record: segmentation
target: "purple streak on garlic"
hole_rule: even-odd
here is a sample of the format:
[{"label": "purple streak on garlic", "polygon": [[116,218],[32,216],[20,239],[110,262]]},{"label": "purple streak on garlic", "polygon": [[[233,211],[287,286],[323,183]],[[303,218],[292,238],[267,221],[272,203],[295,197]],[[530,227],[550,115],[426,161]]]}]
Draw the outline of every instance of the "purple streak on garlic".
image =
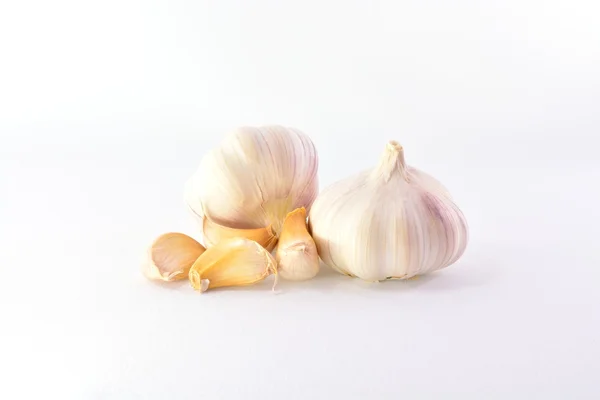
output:
[{"label": "purple streak on garlic", "polygon": [[396,142],[392,141],[387,144],[378,166],[338,182],[323,191],[314,203],[309,218],[309,225],[320,256],[325,263],[339,272],[371,281],[390,279],[405,279],[444,268],[456,262],[464,252],[468,241],[468,230],[464,216],[454,203],[446,189],[434,178],[425,173],[405,164],[403,148]]}]

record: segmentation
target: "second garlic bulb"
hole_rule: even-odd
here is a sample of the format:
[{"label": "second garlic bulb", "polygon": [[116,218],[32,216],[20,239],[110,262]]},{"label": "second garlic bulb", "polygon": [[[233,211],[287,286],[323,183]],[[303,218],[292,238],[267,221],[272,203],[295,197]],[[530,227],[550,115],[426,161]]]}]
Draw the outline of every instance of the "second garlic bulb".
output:
[{"label": "second garlic bulb", "polygon": [[371,281],[391,279],[404,279],[441,269],[456,262],[465,250],[468,239],[467,223],[462,213],[452,200],[444,187],[432,177],[405,164],[403,148],[395,141],[388,143],[377,167],[336,183],[321,193],[313,205],[309,218],[309,225],[319,253],[324,263],[341,273]]}]

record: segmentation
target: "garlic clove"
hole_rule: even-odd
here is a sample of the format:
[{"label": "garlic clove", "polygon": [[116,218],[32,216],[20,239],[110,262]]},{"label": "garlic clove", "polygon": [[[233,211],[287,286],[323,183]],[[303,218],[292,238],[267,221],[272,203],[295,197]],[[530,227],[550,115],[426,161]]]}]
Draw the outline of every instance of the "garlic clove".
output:
[{"label": "garlic clove", "polygon": [[186,278],[192,265],[205,250],[201,244],[192,238],[182,233],[167,233],[158,237],[152,244],[148,250],[147,258],[143,266],[142,273],[149,279],[153,280],[172,281],[184,279]]},{"label": "garlic clove", "polygon": [[231,239],[241,237],[257,242],[267,250],[272,251],[277,243],[277,238],[272,230],[271,226],[263,228],[249,229],[236,229],[220,225],[209,218],[205,217],[203,220],[203,231],[205,246],[211,247],[220,242],[227,239]]},{"label": "garlic clove", "polygon": [[209,248],[196,260],[189,272],[189,279],[193,288],[201,292],[214,288],[230,286],[241,286],[250,285],[261,281],[271,274],[275,274],[275,285],[277,281],[277,269],[276,262],[272,255],[257,242],[243,238],[234,238],[224,240]]},{"label": "garlic clove", "polygon": [[278,271],[281,277],[288,280],[305,280],[313,278],[319,272],[319,258],[314,240],[307,231],[306,218],[306,209],[303,207],[290,212],[287,216],[284,222],[276,254],[276,258],[278,265]]}]

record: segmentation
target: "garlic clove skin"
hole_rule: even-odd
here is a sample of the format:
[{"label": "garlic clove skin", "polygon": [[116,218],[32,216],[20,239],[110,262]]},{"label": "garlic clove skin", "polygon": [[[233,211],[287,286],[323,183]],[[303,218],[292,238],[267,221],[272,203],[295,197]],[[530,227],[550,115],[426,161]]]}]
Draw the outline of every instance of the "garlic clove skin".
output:
[{"label": "garlic clove skin", "polygon": [[309,225],[320,256],[325,264],[342,273],[369,281],[377,281],[391,279],[406,279],[438,270],[456,262],[465,251],[468,240],[468,229],[465,217],[452,200],[447,190],[434,178],[425,173],[405,164],[403,148],[393,140],[387,144],[378,166],[336,183],[322,192],[315,202],[310,213]]},{"label": "garlic clove skin", "polygon": [[279,275],[286,280],[294,280],[298,281],[310,279],[317,275],[319,268],[319,258],[314,240],[307,231],[306,221],[307,217],[306,213],[306,209],[302,207],[288,214],[284,222],[276,254]]},{"label": "garlic clove skin", "polygon": [[152,244],[148,250],[147,258],[142,267],[143,274],[149,279],[169,282],[187,278],[190,269],[194,262],[204,253],[205,249],[200,243],[185,234],[172,232],[164,234],[158,237]]},{"label": "garlic clove skin", "polygon": [[318,158],[315,146],[307,135],[297,129],[275,125],[256,127],[240,127],[227,136],[219,147],[214,149],[204,157],[198,169],[186,184],[185,201],[192,212],[200,219],[207,217],[221,226],[236,229],[258,229],[270,226],[276,236],[280,234],[284,219],[288,213],[299,207],[305,207],[309,210],[318,192]]},{"label": "garlic clove skin", "polygon": [[248,239],[257,242],[267,250],[272,251],[275,247],[277,243],[277,239],[271,227],[251,229],[238,229],[225,227],[220,225],[208,218],[203,218],[203,229],[205,246],[210,247],[224,240],[240,237]]},{"label": "garlic clove skin", "polygon": [[[239,229],[228,227],[220,224],[204,214],[202,207],[195,209],[188,205],[188,209],[200,225],[203,238],[203,243],[206,247],[210,247],[225,239],[230,239],[240,237],[255,241],[269,251],[273,250],[277,244],[278,238],[275,234],[272,227]],[[193,181],[186,182],[186,196],[195,189],[192,189]]]},{"label": "garlic clove skin", "polygon": [[195,262],[189,272],[189,279],[193,288],[201,292],[215,288],[231,286],[241,286],[250,285],[261,281],[271,274],[275,274],[277,279],[277,268],[276,261],[270,253],[256,242],[243,238],[235,238],[224,240],[207,249]]}]

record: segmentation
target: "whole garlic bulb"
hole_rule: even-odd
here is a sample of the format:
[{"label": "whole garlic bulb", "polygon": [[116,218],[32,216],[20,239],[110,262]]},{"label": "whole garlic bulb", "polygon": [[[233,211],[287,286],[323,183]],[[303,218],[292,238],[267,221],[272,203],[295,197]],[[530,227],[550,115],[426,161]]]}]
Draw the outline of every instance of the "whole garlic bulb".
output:
[{"label": "whole garlic bulb", "polygon": [[207,154],[203,159],[198,169],[186,185],[185,200],[192,212],[200,219],[206,245],[210,247],[222,239],[234,237],[245,237],[258,242],[269,250],[273,248],[287,214],[291,211],[300,207],[310,208],[318,192],[318,159],[315,146],[307,135],[296,129],[276,126],[241,127],[227,136],[220,146]]},{"label": "whole garlic bulb", "polygon": [[455,263],[465,250],[468,239],[467,223],[462,213],[454,203],[447,191],[437,180],[427,174],[405,164],[403,149],[397,142],[392,141],[387,144],[378,166],[374,168],[336,183],[321,193],[313,205],[309,218],[309,225],[320,256],[325,263],[339,272],[371,281],[390,279],[405,279],[440,269]]}]

